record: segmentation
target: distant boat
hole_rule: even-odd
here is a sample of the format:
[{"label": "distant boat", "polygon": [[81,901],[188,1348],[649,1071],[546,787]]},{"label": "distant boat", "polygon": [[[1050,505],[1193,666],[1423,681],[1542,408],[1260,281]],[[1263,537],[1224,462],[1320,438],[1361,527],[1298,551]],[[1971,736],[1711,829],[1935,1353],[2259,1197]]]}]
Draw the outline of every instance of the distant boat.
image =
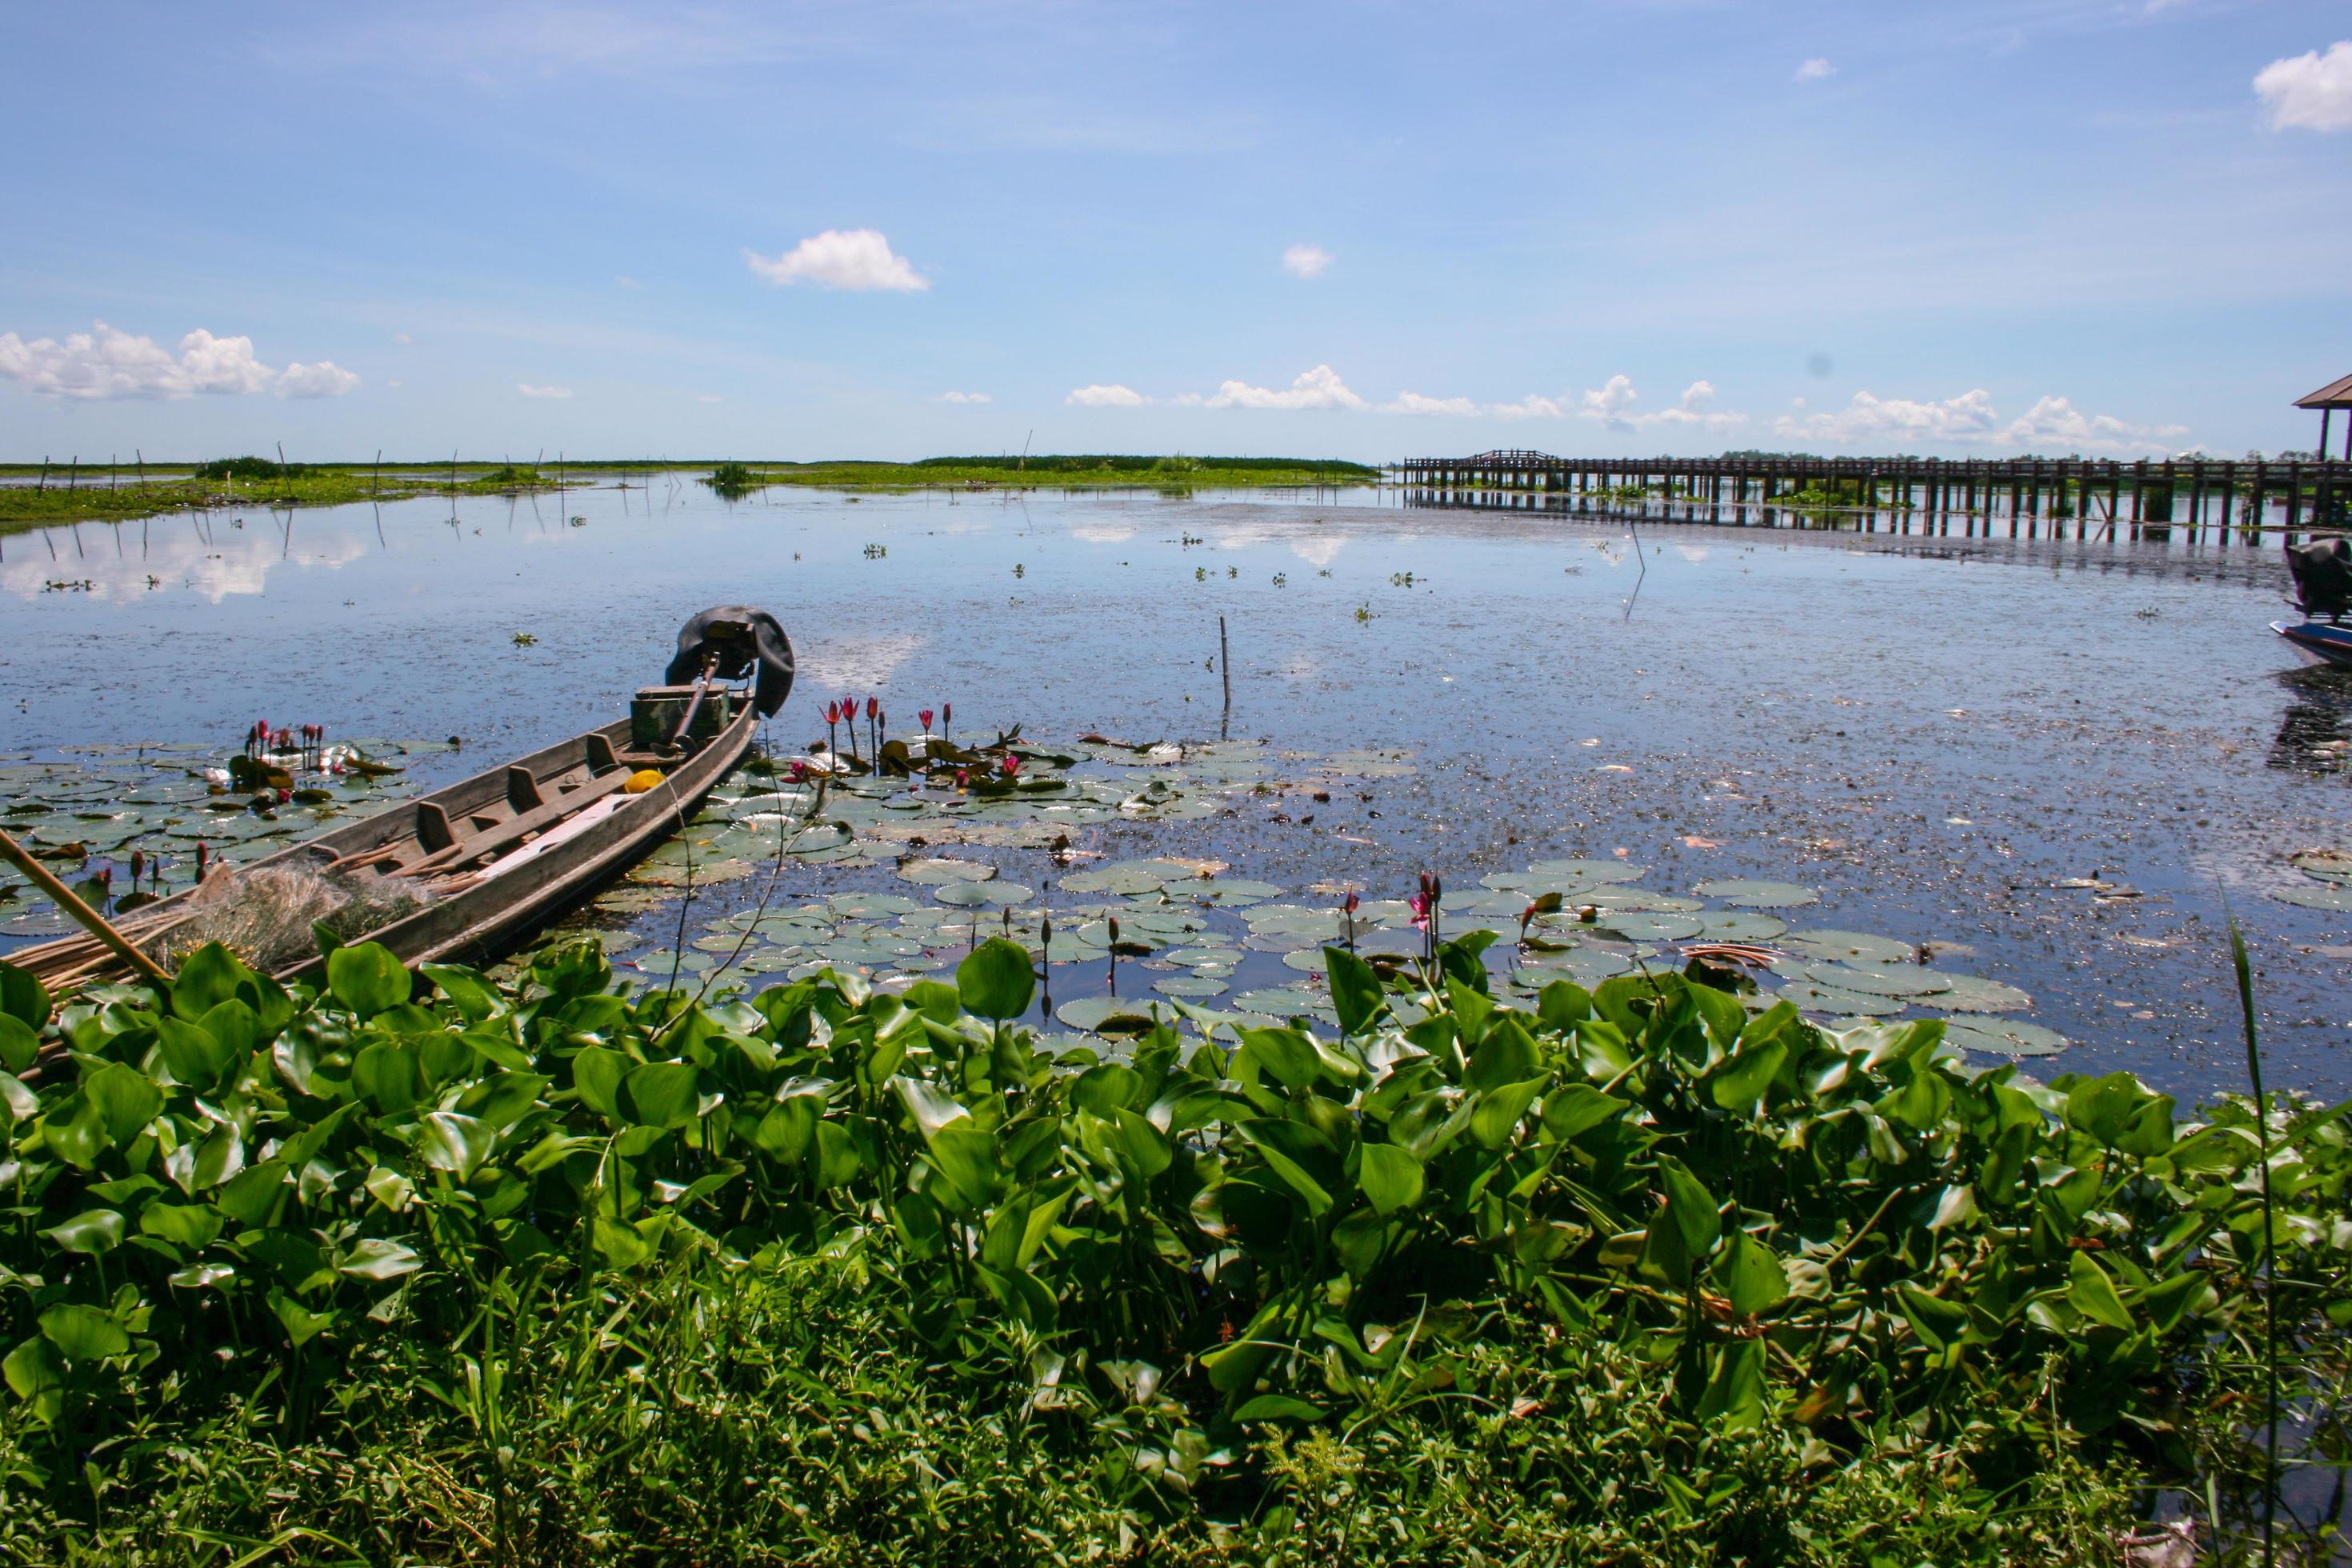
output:
[{"label": "distant boat", "polygon": [[2312,660],[2342,667],[2352,667],[2352,628],[2343,619],[2352,605],[2352,542],[2342,536],[2328,536],[2285,548],[2294,591],[2294,602],[2306,618],[2300,623],[2276,622],[2271,628]]},{"label": "distant boat", "polygon": [[[267,949],[240,954],[282,980],[317,973],[321,955],[309,941],[289,951],[276,928],[291,917],[316,918],[308,909],[275,910],[298,899],[364,889],[370,901],[351,901],[352,912],[366,910],[341,940],[383,943],[405,965],[497,952],[520,931],[572,906],[679,828],[748,751],[759,721],[782,706],[793,682],[793,655],[781,626],[769,615],[740,605],[707,610],[686,624],[663,685],[639,690],[630,715],[416,799],[351,823],[241,868],[229,868],[121,921],[121,934],[166,963],[219,928],[270,933]],[[39,976],[52,992],[130,977],[130,968],[91,937],[79,935],[10,952],[9,962]]]}]

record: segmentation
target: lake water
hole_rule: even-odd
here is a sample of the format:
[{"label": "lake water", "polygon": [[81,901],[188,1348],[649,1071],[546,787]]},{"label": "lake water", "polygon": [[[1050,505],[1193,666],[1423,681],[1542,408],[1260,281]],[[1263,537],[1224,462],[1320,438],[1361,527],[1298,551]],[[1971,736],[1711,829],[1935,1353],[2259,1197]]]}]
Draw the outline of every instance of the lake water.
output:
[{"label": "lake water", "polygon": [[[1398,508],[1366,491],[1315,498],[973,492],[862,497],[783,489],[730,506],[681,474],[636,489],[450,500],[79,525],[0,538],[0,752],[43,761],[93,743],[210,742],[227,753],[253,719],[327,724],[332,736],[464,737],[463,752],[414,757],[408,782],[430,785],[614,717],[628,689],[658,678],[679,622],[709,604],[747,601],[775,612],[798,646],[803,684],[771,734],[793,748],[823,736],[826,697],[878,695],[903,731],[916,710],[952,702],[959,737],[1014,726],[1051,749],[1091,731],[1133,741],[1256,741],[1292,774],[1331,756],[1404,758],[1320,789],[1237,792],[1202,820],[1089,822],[1076,847],[1103,859],[1206,856],[1311,903],[1315,883],[1400,899],[1426,868],[1455,889],[1550,858],[1624,864],[1665,896],[1738,878],[1801,884],[1819,896],[1784,923],[1928,943],[1937,963],[2030,992],[2030,1019],[2073,1042],[2033,1070],[2130,1068],[2189,1098],[2242,1077],[2223,900],[2248,931],[2276,1081],[2333,1097],[2352,1089],[2352,914],[2277,898],[2352,904],[2288,862],[2296,851],[2352,845],[2352,794],[2326,749],[2352,725],[2352,684],[2298,664],[2266,624],[2284,613],[2274,551],[1817,534],[1558,517]],[[804,865],[790,898],[908,886],[887,868]],[[963,850],[1043,890],[1070,872],[1037,847]],[[1240,986],[1301,980],[1234,927]],[[1231,714],[1217,666],[1220,616],[1231,638]],[[650,932],[675,917],[641,902],[633,916]]]}]

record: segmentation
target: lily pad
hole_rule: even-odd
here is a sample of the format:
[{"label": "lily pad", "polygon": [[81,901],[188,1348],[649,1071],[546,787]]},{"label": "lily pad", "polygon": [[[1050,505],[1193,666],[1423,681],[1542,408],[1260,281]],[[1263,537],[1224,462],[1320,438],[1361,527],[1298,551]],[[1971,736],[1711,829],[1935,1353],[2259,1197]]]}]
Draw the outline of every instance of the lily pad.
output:
[{"label": "lily pad", "polygon": [[1611,912],[1602,915],[1598,923],[1632,942],[1677,942],[1697,937],[1706,924],[1699,917],[1687,914],[1630,911],[1622,913]]},{"label": "lily pad", "polygon": [[1801,982],[1781,986],[1777,994],[1807,1013],[1874,1016],[1892,1016],[1905,1011],[1910,1003],[1903,999]]},{"label": "lily pad", "polygon": [[2053,1055],[2071,1043],[2066,1037],[2041,1026],[2016,1020],[1990,1021],[1979,1018],[1947,1018],[1946,1038],[1950,1043],[1974,1051],[2016,1057],[2038,1057]]},{"label": "lily pad", "polygon": [[1919,966],[1816,963],[1805,966],[1806,973],[1815,984],[1831,989],[1859,992],[1893,998],[1927,996],[1952,989],[1953,977]]},{"label": "lily pad", "polygon": [[982,907],[1000,908],[1025,903],[1034,897],[1034,890],[1023,884],[1001,881],[973,882],[953,882],[938,888],[933,894],[941,903],[956,907]]},{"label": "lily pad", "polygon": [[1189,997],[1199,997],[1221,994],[1230,988],[1224,980],[1194,973],[1169,974],[1152,982],[1153,990],[1171,995]]},{"label": "lily pad", "polygon": [[2003,983],[1971,975],[1951,974],[1951,988],[1934,996],[1935,1007],[1967,1013],[2000,1013],[2023,1010],[2032,1007],[2032,997],[2024,991]]},{"label": "lily pad", "polygon": [[1239,879],[1194,879],[1181,889],[1183,896],[1218,906],[1234,906],[1258,903],[1279,895],[1286,890],[1275,884]]},{"label": "lily pad", "polygon": [[1814,889],[1790,882],[1736,879],[1700,883],[1692,889],[1698,895],[1737,907],[1749,909],[1777,909],[1800,907],[1814,903],[1819,896]]},{"label": "lily pad", "polygon": [[1094,996],[1066,1002],[1055,1010],[1055,1017],[1070,1027],[1085,1031],[1118,1035],[1133,1035],[1147,1032],[1152,1026],[1150,1002],[1109,996]]},{"label": "lily pad", "polygon": [[1612,884],[1636,881],[1644,874],[1644,870],[1625,861],[1613,859],[1566,858],[1536,861],[1528,868],[1530,873],[1549,878],[1569,879],[1594,884]]},{"label": "lily pad", "polygon": [[2315,882],[2273,889],[2270,894],[2273,899],[2300,907],[2339,913],[2352,912],[2352,885]]},{"label": "lily pad", "polygon": [[985,863],[942,858],[912,859],[900,866],[897,873],[901,879],[919,885],[942,886],[961,882],[980,882],[994,879],[998,868]]},{"label": "lily pad", "polygon": [[1917,950],[1911,944],[1868,933],[1831,930],[1799,931],[1788,936],[1785,945],[1796,951],[1832,961],[1854,961],[1874,964],[1906,963],[1916,959]]},{"label": "lily pad", "polygon": [[1705,940],[1740,942],[1769,942],[1786,934],[1788,924],[1777,917],[1764,913],[1739,911],[1716,911],[1704,916],[1698,935]]}]

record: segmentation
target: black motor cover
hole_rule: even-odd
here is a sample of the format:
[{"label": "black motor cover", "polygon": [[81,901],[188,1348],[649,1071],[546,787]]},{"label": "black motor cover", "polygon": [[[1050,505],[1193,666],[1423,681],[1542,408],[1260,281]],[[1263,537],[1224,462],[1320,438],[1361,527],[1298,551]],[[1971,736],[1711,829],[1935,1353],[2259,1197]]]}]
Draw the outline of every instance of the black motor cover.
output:
[{"label": "black motor cover", "polygon": [[703,673],[706,661],[715,658],[714,674],[721,679],[736,680],[757,667],[754,704],[763,716],[772,716],[787,700],[795,672],[794,652],[781,625],[768,613],[740,605],[709,607],[688,621],[677,635],[678,652],[668,666],[665,679],[671,685],[689,684]]},{"label": "black motor cover", "polygon": [[2300,605],[2307,615],[2340,616],[2352,607],[2352,541],[2337,536],[2314,540],[2303,544],[2286,546],[2286,554]]}]

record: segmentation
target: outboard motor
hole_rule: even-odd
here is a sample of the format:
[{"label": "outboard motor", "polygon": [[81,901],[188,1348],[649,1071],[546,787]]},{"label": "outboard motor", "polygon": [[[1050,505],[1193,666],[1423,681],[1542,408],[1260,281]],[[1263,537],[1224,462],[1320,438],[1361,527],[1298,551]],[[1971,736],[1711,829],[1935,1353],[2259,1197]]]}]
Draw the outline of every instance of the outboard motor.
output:
[{"label": "outboard motor", "polygon": [[2286,546],[2286,555],[2295,589],[2296,603],[2306,616],[2340,619],[2352,605],[2352,541],[2339,535]]},{"label": "outboard motor", "polygon": [[794,653],[785,633],[773,616],[741,605],[709,608],[689,620],[677,635],[678,650],[667,668],[664,679],[672,686],[689,685],[708,671],[718,679],[732,681],[756,670],[753,703],[763,717],[772,717],[786,701],[795,673]]}]

